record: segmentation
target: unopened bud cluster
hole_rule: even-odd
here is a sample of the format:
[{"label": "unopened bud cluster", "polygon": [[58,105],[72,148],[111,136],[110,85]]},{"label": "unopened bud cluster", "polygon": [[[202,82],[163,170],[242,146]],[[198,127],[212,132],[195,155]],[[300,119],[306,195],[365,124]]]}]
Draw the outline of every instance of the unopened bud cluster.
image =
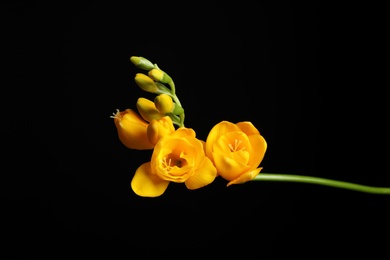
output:
[{"label": "unopened bud cluster", "polygon": [[176,94],[174,82],[169,75],[147,59],[139,56],[131,56],[130,60],[136,67],[148,72],[146,73],[136,73],[135,80],[136,84],[143,90],[157,95],[154,99],[153,102],[144,98],[140,98],[137,103],[137,107],[144,118],[159,118],[163,116],[168,116],[172,118],[173,123],[180,127],[184,127],[184,111]]}]

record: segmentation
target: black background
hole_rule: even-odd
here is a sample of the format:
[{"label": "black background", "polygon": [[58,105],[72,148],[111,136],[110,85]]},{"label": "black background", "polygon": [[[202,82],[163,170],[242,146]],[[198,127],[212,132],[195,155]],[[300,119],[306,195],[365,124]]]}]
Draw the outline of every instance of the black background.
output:
[{"label": "black background", "polygon": [[230,4],[164,3],[131,4],[109,1],[91,4],[1,4],[2,61],[5,65],[2,70],[1,104],[2,110],[1,145],[3,149],[1,183],[3,248],[1,252],[8,259],[48,256],[123,256],[133,258],[140,254],[147,256],[206,256],[211,253],[255,258],[265,256],[297,256],[387,254],[390,197],[306,184],[290,183],[254,182],[226,187],[226,181],[219,179],[207,187],[193,191],[187,190],[183,184],[170,184],[163,196],[156,198],[142,198],[135,195],[128,185],[139,164],[149,160],[151,152],[129,150],[119,142],[111,115],[117,109],[135,108],[135,102],[139,96],[152,97],[137,88],[133,77],[139,71],[129,61],[130,56],[143,56],[156,63],[174,79],[179,97],[186,111],[186,126],[194,129],[199,139],[205,139],[212,126],[223,120],[234,122],[251,121],[267,140],[268,149],[261,165],[266,173],[284,173],[314,176],[376,186],[390,186],[388,169],[387,82],[385,67],[388,59],[384,8],[380,6],[321,5],[306,0],[299,3],[281,2],[270,4]]}]

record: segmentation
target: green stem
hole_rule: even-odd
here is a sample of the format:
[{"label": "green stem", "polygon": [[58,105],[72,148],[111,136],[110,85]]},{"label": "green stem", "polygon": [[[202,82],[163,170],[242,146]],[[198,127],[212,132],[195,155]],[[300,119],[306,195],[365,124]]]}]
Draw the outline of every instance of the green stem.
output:
[{"label": "green stem", "polygon": [[180,127],[185,127],[184,122],[184,117],[185,117],[184,113],[179,115],[180,119],[180,125],[181,123]]},{"label": "green stem", "polygon": [[176,96],[176,92],[175,85],[173,81],[173,80],[169,82],[168,85],[170,86],[172,95]]},{"label": "green stem", "polygon": [[297,175],[281,174],[265,173],[261,173],[255,177],[252,181],[272,181],[291,182],[295,182],[315,184],[333,187],[352,190],[362,192],[376,194],[386,194],[390,195],[390,187],[376,187],[357,184],[352,183],[348,182],[333,180],[324,178],[307,176]]},{"label": "green stem", "polygon": [[[171,89],[171,94],[172,98],[176,104],[180,106],[181,107],[182,107],[181,103],[176,94],[175,85],[173,81],[172,79],[172,81],[168,83]],[[180,119],[180,127],[184,127],[184,121],[185,117],[184,113],[183,113],[179,115]]]}]

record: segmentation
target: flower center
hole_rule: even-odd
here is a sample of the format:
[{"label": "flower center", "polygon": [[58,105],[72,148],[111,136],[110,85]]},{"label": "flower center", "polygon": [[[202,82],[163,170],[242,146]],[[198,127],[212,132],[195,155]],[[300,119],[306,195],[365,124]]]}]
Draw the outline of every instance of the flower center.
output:
[{"label": "flower center", "polygon": [[172,168],[176,167],[180,168],[184,166],[186,163],[186,161],[181,159],[181,158],[172,154],[168,154],[170,155],[166,156],[162,159],[162,163],[164,171],[167,172],[171,171]]},{"label": "flower center", "polygon": [[240,144],[242,144],[242,140],[235,139],[233,144],[231,143],[228,144],[228,146],[231,152],[235,152],[245,149],[245,147]]}]

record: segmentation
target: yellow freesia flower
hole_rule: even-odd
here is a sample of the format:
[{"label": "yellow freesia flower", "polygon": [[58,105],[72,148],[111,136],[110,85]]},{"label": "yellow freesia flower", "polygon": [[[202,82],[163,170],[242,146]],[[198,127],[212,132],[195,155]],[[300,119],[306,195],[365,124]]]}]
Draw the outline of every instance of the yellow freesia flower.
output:
[{"label": "yellow freesia flower", "polygon": [[182,127],[170,134],[162,136],[155,145],[151,159],[151,161],[143,164],[138,168],[131,182],[131,187],[137,195],[147,197],[156,197],[162,195],[167,188],[170,182],[185,183],[186,187],[191,190],[201,188],[213,182],[217,175],[217,171],[211,160],[205,154],[202,140],[197,140],[194,129]]},{"label": "yellow freesia flower", "polygon": [[116,110],[118,111],[111,117],[114,118],[114,122],[117,129],[118,136],[120,141],[127,147],[131,149],[144,150],[151,149],[155,146],[149,140],[147,133],[147,128],[149,124],[137,114],[133,109],[127,109],[123,111]]},{"label": "yellow freesia flower", "polygon": [[264,138],[251,122],[240,122],[235,124],[227,121],[222,121],[213,127],[209,133],[206,142],[206,154],[213,162],[220,176],[229,181],[228,185],[243,183],[253,179],[259,174],[262,168],[259,165],[263,159],[267,148],[267,144]]}]

